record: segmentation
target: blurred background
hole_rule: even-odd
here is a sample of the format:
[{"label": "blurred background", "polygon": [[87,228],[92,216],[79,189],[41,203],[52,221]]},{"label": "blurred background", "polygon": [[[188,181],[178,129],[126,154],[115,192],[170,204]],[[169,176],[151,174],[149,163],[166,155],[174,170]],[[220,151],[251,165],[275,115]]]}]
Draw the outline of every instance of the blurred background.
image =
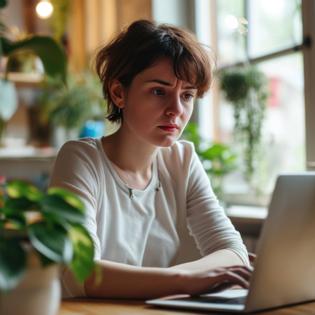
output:
[{"label": "blurred background", "polygon": [[[216,192],[232,216],[237,216],[240,208],[255,225],[266,216],[266,208],[278,173],[311,170],[315,165],[314,123],[315,99],[312,79],[315,75],[313,39],[315,28],[315,3],[311,0],[98,0],[10,0],[0,10],[0,37],[2,41],[0,48],[0,135],[1,140],[0,157],[0,174],[9,178],[24,177],[45,187],[54,158],[58,149],[65,140],[88,136],[97,137],[112,132],[113,127],[104,121],[106,102],[102,99],[101,88],[93,70],[93,60],[96,50],[134,20],[148,19],[183,27],[193,32],[209,51],[215,64],[214,79],[211,90],[203,99],[197,101],[192,119],[183,137],[193,141]],[[8,49],[6,39],[11,44],[27,39],[35,35],[48,36],[63,49],[66,57],[64,77],[49,73],[47,65],[52,51],[46,43],[34,42],[18,49]]]}]

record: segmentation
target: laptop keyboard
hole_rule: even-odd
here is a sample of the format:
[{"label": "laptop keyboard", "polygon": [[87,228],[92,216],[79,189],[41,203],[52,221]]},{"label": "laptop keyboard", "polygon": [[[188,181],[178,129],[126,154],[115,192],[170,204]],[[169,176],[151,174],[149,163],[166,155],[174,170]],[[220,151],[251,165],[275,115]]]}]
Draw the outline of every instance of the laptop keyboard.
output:
[{"label": "laptop keyboard", "polygon": [[182,298],[179,300],[186,301],[191,301],[203,303],[207,303],[224,304],[232,304],[243,305],[245,304],[246,296],[234,298],[229,298],[210,296],[201,296],[197,297],[194,297]]}]

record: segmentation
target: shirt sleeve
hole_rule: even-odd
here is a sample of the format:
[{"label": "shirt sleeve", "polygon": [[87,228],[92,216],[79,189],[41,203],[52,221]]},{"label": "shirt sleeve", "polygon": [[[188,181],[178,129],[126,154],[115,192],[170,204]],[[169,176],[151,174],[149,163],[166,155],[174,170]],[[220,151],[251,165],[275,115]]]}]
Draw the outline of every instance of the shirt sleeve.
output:
[{"label": "shirt sleeve", "polygon": [[189,177],[187,191],[187,221],[190,232],[194,238],[200,251],[203,256],[207,255],[221,249],[229,249],[236,253],[244,263],[244,264],[249,265],[248,254],[245,246],[238,231],[236,231],[230,220],[226,215],[223,209],[220,205],[211,187],[210,181],[195,151],[193,149],[189,172]]},{"label": "shirt sleeve", "polygon": [[[96,214],[97,208],[96,195],[97,197],[98,178],[94,159],[95,153],[93,152],[93,148],[90,144],[77,141],[71,141],[62,146],[59,152],[55,162],[50,184],[50,187],[62,187],[78,195],[85,205],[86,213],[86,218],[83,224],[90,234],[93,240],[95,249],[95,259],[100,259],[100,242],[97,236]],[[63,293],[63,297],[85,296],[83,284],[77,282],[68,268],[64,268],[61,273],[61,278]]]}]

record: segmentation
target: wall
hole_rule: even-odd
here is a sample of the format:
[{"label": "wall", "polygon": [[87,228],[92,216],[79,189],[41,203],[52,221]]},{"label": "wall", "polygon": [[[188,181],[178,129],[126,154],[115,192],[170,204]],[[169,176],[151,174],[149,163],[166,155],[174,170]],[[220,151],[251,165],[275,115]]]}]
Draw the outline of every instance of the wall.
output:
[{"label": "wall", "polygon": [[151,0],[76,0],[75,4],[72,9],[69,26],[69,35],[71,55],[70,61],[73,69],[79,71],[90,65],[97,48],[107,42],[122,29],[128,25],[133,21],[139,19],[152,19],[152,13]]}]

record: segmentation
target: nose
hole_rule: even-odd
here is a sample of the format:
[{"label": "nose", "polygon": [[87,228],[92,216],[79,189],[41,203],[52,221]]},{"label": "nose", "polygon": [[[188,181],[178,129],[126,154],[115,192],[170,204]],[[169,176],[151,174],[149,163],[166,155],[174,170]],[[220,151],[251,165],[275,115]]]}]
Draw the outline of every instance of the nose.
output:
[{"label": "nose", "polygon": [[177,95],[170,99],[170,100],[166,110],[166,115],[168,116],[172,116],[176,117],[181,115],[183,112],[183,105],[181,101],[181,99],[179,95]]}]

